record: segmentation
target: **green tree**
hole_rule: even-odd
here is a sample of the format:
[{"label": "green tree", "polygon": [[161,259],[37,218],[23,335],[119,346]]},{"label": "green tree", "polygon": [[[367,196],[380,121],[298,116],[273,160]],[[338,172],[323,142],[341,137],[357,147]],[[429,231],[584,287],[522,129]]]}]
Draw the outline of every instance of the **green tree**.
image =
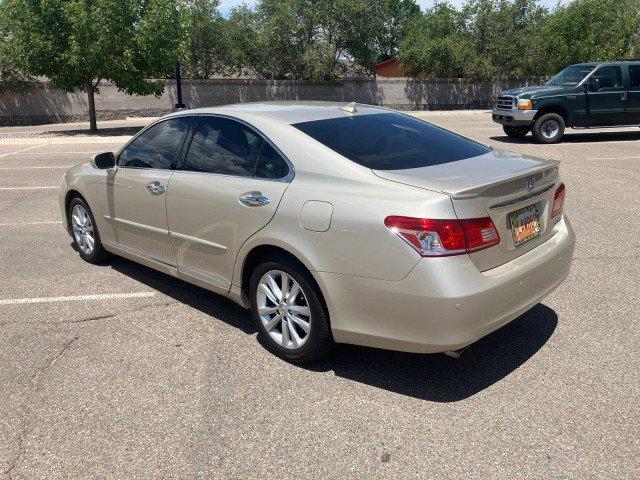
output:
[{"label": "green tree", "polygon": [[344,72],[346,60],[350,60],[370,71],[377,60],[376,38],[383,26],[386,0],[262,0],[253,10],[245,7],[233,10],[226,24],[230,61],[238,68],[252,70],[261,77],[273,79],[298,79],[310,82],[323,81],[336,81]]},{"label": "green tree", "polygon": [[192,78],[209,78],[216,73],[224,73],[228,68],[229,59],[226,57],[229,46],[227,39],[227,21],[218,13],[219,0],[186,0],[181,11],[183,20],[182,35],[184,39],[182,61],[185,75]]},{"label": "green tree", "polygon": [[533,74],[539,69],[538,40],[549,14],[547,9],[538,5],[538,0],[470,0],[464,7],[463,11],[468,23],[468,30],[472,37],[479,62],[483,67],[478,69],[485,75],[510,75]]},{"label": "green tree", "polygon": [[164,82],[147,80],[163,76],[172,70],[179,51],[179,12],[176,0],[5,0],[3,6],[6,22],[10,35],[8,40],[17,65],[22,71],[31,75],[46,76],[58,87],[66,91],[81,90],[87,93],[91,132],[97,129],[94,95],[99,92],[100,81],[106,80],[114,82],[118,88],[130,94],[162,94]]},{"label": "green tree", "polygon": [[550,17],[545,27],[540,33],[539,43],[542,53],[541,57],[544,62],[541,66],[542,73],[551,74],[570,64],[588,61],[631,58],[639,53],[638,40],[640,33],[640,3],[636,0],[575,0],[565,6],[560,6]]},{"label": "green tree", "polygon": [[388,0],[385,13],[385,20],[380,31],[377,36],[377,47],[378,61],[383,61],[397,56],[400,43],[406,35],[408,25],[420,15],[420,8],[415,2],[415,0]]},{"label": "green tree", "polygon": [[450,77],[463,77],[471,74],[470,70],[473,64],[474,48],[471,38],[466,31],[465,20],[463,14],[447,3],[437,3],[408,26],[407,34],[400,44],[399,57],[405,71],[413,76]]}]

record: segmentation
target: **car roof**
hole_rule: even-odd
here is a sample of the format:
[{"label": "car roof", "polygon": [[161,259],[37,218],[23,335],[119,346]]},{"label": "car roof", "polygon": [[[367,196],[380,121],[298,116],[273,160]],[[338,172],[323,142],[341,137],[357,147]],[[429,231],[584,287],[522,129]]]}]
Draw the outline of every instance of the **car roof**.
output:
[{"label": "car roof", "polygon": [[635,64],[640,63],[640,59],[627,59],[625,60],[599,61],[589,62],[584,62],[573,65],[575,66],[591,66],[614,65]]},{"label": "car roof", "polygon": [[226,115],[245,120],[251,120],[257,117],[289,124],[293,124],[324,119],[348,117],[355,115],[363,115],[385,113],[391,112],[387,108],[359,103],[355,104],[355,113],[348,110],[353,105],[342,102],[302,101],[270,101],[268,102],[256,102],[242,103],[177,111],[172,115],[197,114],[211,114]]}]

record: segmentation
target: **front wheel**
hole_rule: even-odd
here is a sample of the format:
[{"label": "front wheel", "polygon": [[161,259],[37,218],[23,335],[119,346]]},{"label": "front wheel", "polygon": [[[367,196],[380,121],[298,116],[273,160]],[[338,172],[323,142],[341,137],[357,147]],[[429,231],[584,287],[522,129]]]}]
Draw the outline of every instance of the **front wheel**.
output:
[{"label": "front wheel", "polygon": [[87,262],[96,264],[102,262],[107,258],[108,254],[101,244],[100,238],[95,220],[89,207],[85,201],[80,197],[76,197],[71,200],[68,211],[68,217],[74,240],[74,245],[81,258]]},{"label": "front wheel", "polygon": [[510,126],[504,125],[503,130],[505,134],[512,138],[522,138],[526,136],[529,131],[529,127],[515,126]]},{"label": "front wheel", "polygon": [[250,292],[252,311],[259,333],[266,347],[275,354],[289,361],[300,363],[314,360],[325,354],[333,346],[333,340],[329,329],[328,318],[319,290],[309,272],[302,266],[284,256],[275,256],[264,261],[253,271],[250,282]]},{"label": "front wheel", "polygon": [[546,113],[548,114],[541,115],[534,123],[532,131],[534,138],[538,143],[551,144],[559,142],[564,133],[565,127],[564,119],[560,115],[553,113]]}]

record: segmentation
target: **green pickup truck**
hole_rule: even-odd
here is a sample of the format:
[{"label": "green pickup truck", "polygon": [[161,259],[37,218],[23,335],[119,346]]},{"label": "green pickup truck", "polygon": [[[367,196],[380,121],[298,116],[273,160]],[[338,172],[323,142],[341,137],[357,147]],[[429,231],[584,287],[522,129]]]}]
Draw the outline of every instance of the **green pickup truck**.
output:
[{"label": "green pickup truck", "polygon": [[501,92],[492,113],[493,120],[503,125],[504,132],[511,137],[525,137],[530,130],[535,140],[541,143],[557,143],[562,137],[566,127],[579,128],[589,128],[640,125],[640,61],[615,61],[586,63],[569,66],[550,79],[545,85],[519,88]]}]

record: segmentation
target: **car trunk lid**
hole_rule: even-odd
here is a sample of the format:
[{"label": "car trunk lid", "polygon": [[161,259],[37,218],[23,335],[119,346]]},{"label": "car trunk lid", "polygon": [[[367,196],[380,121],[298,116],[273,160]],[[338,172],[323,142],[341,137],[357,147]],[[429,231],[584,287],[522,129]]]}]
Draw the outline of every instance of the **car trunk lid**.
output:
[{"label": "car trunk lid", "polygon": [[[471,259],[480,271],[489,270],[514,259],[541,244],[553,235],[552,220],[550,216],[554,198],[555,187],[558,183],[558,161],[543,160],[511,152],[493,150],[487,154],[454,162],[413,169],[399,170],[373,170],[377,176],[393,181],[447,194],[451,197],[454,209],[459,219],[490,217],[494,223],[500,236],[500,244],[493,247],[470,254]],[[540,220],[540,235],[518,246],[515,245],[510,217],[512,213],[534,205]]]}]

